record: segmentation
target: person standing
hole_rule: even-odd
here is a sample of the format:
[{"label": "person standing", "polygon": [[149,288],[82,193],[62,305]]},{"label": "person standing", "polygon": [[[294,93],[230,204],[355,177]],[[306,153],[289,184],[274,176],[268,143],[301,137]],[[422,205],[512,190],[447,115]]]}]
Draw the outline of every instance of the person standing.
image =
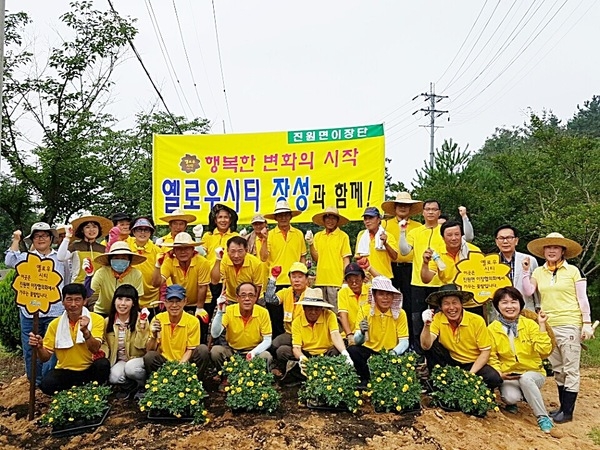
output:
[{"label": "person standing", "polygon": [[136,267],[142,274],[144,290],[143,294],[139,298],[139,304],[141,308],[151,308],[158,303],[160,293],[158,288],[152,284],[152,280],[157,259],[162,253],[160,249],[151,239],[155,229],[153,221],[150,217],[137,217],[133,222],[131,229],[132,236],[128,238],[127,242],[131,251],[139,255],[145,256],[146,260],[136,266]]},{"label": "person standing", "polygon": [[317,263],[315,286],[322,289],[324,300],[331,304],[336,312],[338,307],[337,296],[344,277],[344,270],[350,262],[352,254],[348,235],[339,228],[348,223],[348,219],[340,215],[338,209],[334,207],[327,207],[324,212],[314,215],[312,221],[317,225],[325,227],[325,229],[316,233],[312,238],[309,233],[306,241],[309,246],[312,260]]},{"label": "person standing", "polygon": [[382,215],[376,207],[368,207],[364,210],[363,217],[363,222],[366,228],[360,232],[357,237],[355,252],[355,256],[359,261],[366,258],[374,269],[381,275],[391,279],[393,276],[391,263],[397,259],[398,253],[398,245],[394,236],[387,233],[381,225],[382,221]]}]

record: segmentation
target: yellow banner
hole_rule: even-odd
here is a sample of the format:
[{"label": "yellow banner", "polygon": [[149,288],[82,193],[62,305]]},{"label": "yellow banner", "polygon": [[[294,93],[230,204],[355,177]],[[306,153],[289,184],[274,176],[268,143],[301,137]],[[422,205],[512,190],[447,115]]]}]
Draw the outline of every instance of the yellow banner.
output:
[{"label": "yellow banner", "polygon": [[303,212],[293,220],[299,222],[311,222],[312,216],[328,206],[336,206],[342,215],[352,220],[359,220],[366,206],[379,206],[384,199],[384,178],[385,156],[383,124],[358,127],[249,134],[213,135],[155,135],[153,153],[153,214],[155,220],[179,208],[198,217],[197,223],[207,223],[209,211],[215,203],[225,204],[238,212],[240,224],[248,224],[253,214],[272,214],[277,200],[286,199],[292,208]]}]

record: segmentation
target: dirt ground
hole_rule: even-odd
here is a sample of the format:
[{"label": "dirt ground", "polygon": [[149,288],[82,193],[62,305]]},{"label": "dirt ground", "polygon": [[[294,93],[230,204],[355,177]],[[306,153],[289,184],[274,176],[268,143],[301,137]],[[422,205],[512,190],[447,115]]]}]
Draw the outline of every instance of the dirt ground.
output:
[{"label": "dirt ground", "polygon": [[[233,448],[238,450],[291,448],[300,449],[329,449],[388,448],[453,450],[458,449],[537,449],[550,450],[557,449],[596,448],[587,435],[593,427],[600,427],[600,368],[583,369],[581,393],[578,401],[573,422],[557,426],[550,436],[540,432],[529,407],[525,403],[519,404],[519,414],[512,415],[502,411],[489,413],[486,418],[482,419],[425,406],[419,415],[375,414],[370,406],[363,406],[359,414],[312,411],[297,405],[297,388],[282,389],[283,400],[279,410],[271,415],[247,414],[233,414],[224,406],[224,395],[211,391],[208,406],[210,423],[202,427],[184,423],[154,424],[131,402],[113,400],[110,414],[104,425],[94,432],[68,438],[52,438],[48,428],[39,428],[35,421],[27,421],[28,401],[28,382],[22,375],[0,385],[0,449],[79,449],[88,448],[107,449],[111,448],[143,450],[148,449],[200,449]],[[555,383],[549,378],[544,388],[545,403],[551,408],[556,406]],[[48,409],[49,398],[37,391],[36,418]]]}]

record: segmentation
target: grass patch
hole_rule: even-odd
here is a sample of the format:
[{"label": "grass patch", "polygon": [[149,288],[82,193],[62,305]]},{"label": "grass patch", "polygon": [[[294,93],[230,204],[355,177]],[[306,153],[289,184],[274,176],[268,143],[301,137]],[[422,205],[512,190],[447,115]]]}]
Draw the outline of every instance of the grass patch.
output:
[{"label": "grass patch", "polygon": [[[587,346],[587,350],[582,350],[581,361],[581,365],[584,367],[600,367],[600,337],[598,337],[583,343]],[[600,437],[600,428],[598,431]]]},{"label": "grass patch", "polygon": [[600,427],[595,427],[588,433],[588,437],[592,440],[595,445],[600,445]]}]

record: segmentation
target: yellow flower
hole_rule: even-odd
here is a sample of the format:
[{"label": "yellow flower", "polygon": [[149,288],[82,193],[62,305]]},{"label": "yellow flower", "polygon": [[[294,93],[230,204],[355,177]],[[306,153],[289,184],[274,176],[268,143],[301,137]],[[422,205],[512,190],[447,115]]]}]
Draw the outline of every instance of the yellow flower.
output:
[{"label": "yellow flower", "polygon": [[412,362],[414,360],[413,356],[409,356],[407,359]]},{"label": "yellow flower", "polygon": [[343,389],[341,387],[338,387],[338,392],[341,392],[339,393],[343,392]]},{"label": "yellow flower", "polygon": [[203,410],[202,413],[203,416],[207,416],[208,412],[207,414],[207,410]]},{"label": "yellow flower", "polygon": [[181,398],[182,398],[186,395],[182,392],[181,392],[177,395]]},{"label": "yellow flower", "polygon": [[363,400],[361,399],[359,399],[358,402],[359,405],[362,405],[363,404]]},{"label": "yellow flower", "polygon": [[90,401],[86,400],[85,399],[84,404],[89,404],[89,402]]},{"label": "yellow flower", "polygon": [[167,382],[170,381],[166,378],[165,378],[162,380],[163,384],[169,383]]},{"label": "yellow flower", "polygon": [[181,414],[175,414],[175,417],[180,418],[181,416]]},{"label": "yellow flower", "polygon": [[48,420],[49,423],[52,423],[54,420],[54,418],[50,417]]},{"label": "yellow flower", "polygon": [[357,411],[356,407],[355,409],[352,410],[353,413],[356,413]]},{"label": "yellow flower", "polygon": [[57,403],[57,399],[55,399],[51,402],[54,404]]},{"label": "yellow flower", "polygon": [[331,390],[332,388],[331,384],[330,386],[329,384],[326,388],[327,390]]},{"label": "yellow flower", "polygon": [[157,387],[153,387],[152,390],[152,392],[157,392],[158,390],[158,388]]},{"label": "yellow flower", "polygon": [[397,411],[401,411],[402,408],[399,404],[397,407],[396,405],[396,409]]},{"label": "yellow flower", "polygon": [[247,384],[248,387],[252,387],[254,386],[254,382],[253,381],[249,381]]},{"label": "yellow flower", "polygon": [[442,384],[446,385],[448,383],[444,380],[443,379]]},{"label": "yellow flower", "polygon": [[484,400],[484,397],[482,396],[480,396],[480,400]]},{"label": "yellow flower", "polygon": [[392,359],[391,363],[392,362],[394,364],[398,363],[397,362],[397,360],[396,359]]},{"label": "yellow flower", "polygon": [[67,418],[69,419],[67,420],[71,422],[75,420],[74,419],[73,417],[69,417],[71,418]]},{"label": "yellow flower", "polygon": [[95,386],[99,385],[98,384],[97,380],[96,382],[95,380],[92,384]]},{"label": "yellow flower", "polygon": [[410,382],[412,382],[412,377],[407,377],[407,381]]},{"label": "yellow flower", "polygon": [[354,391],[354,395],[357,397],[361,396],[360,395],[360,392],[357,390],[358,391]]},{"label": "yellow flower", "polygon": [[261,401],[259,401],[258,404],[259,407],[262,407],[263,406],[263,402]]},{"label": "yellow flower", "polygon": [[228,387],[227,385],[224,390],[226,391],[224,392],[228,392],[230,389],[229,385]]},{"label": "yellow flower", "polygon": [[367,385],[367,389],[368,387],[369,389],[372,387],[371,383],[368,383]]},{"label": "yellow flower", "polygon": [[498,412],[499,411],[499,407],[496,406],[494,409],[495,412]]},{"label": "yellow flower", "polygon": [[439,376],[436,377],[437,380],[441,380],[441,377]]},{"label": "yellow flower", "polygon": [[193,405],[194,405],[198,402],[196,400],[192,399],[191,401],[190,399],[190,404]]},{"label": "yellow flower", "polygon": [[196,376],[195,374],[191,377],[195,380],[197,380],[198,376],[197,378],[197,374]]},{"label": "yellow flower", "polygon": [[316,377],[318,376],[318,372],[316,371],[317,370],[313,371],[313,376]]},{"label": "yellow flower", "polygon": [[380,374],[381,378],[385,378],[385,373],[381,372],[383,373]]},{"label": "yellow flower", "polygon": [[144,412],[145,411],[145,407],[143,406],[141,406],[140,409],[140,411]]},{"label": "yellow flower", "polygon": [[147,389],[150,389],[150,385],[148,384],[145,386],[143,386]]},{"label": "yellow flower", "polygon": [[492,402],[492,399],[489,397],[487,397],[487,402],[490,403]]},{"label": "yellow flower", "polygon": [[150,401],[149,400],[146,404],[146,406],[151,407],[152,406],[152,402]]},{"label": "yellow flower", "polygon": [[98,395],[94,395],[94,400],[98,401],[100,399]]},{"label": "yellow flower", "polygon": [[309,381],[313,380],[312,379],[312,375],[309,375],[307,379]]},{"label": "yellow flower", "polygon": [[397,400],[397,397],[394,397],[393,400],[393,402],[397,402],[398,398]]},{"label": "yellow flower", "polygon": [[187,388],[186,386],[185,391],[186,392],[190,392],[190,388]]},{"label": "yellow flower", "polygon": [[402,388],[402,392],[407,392],[409,390],[409,386],[407,384],[403,384],[405,385]]},{"label": "yellow flower", "polygon": [[386,376],[390,377],[391,375],[391,373],[390,372],[386,372]]},{"label": "yellow flower", "polygon": [[437,365],[436,363],[435,368],[440,368],[441,367],[438,363]]},{"label": "yellow flower", "polygon": [[[403,376],[407,376],[407,372],[405,371],[403,372],[402,373]],[[438,378],[439,380],[439,377]]]},{"label": "yellow flower", "polygon": [[242,390],[242,388],[238,386],[239,387],[235,387],[237,388],[235,389],[237,393],[240,393]]},{"label": "yellow flower", "polygon": [[380,404],[383,405],[385,404],[385,401],[384,400],[380,400]]},{"label": "yellow flower", "polygon": [[379,383],[383,380],[382,379],[381,377],[377,377],[376,381]]},{"label": "yellow flower", "polygon": [[153,378],[158,378],[158,374],[156,372],[153,374]]},{"label": "yellow flower", "polygon": [[326,375],[330,376],[332,374],[330,370],[328,370],[327,372],[326,370]]},{"label": "yellow flower", "polygon": [[478,402],[478,400],[474,398],[473,400],[472,398],[472,402],[475,404],[479,403]]},{"label": "yellow flower", "polygon": [[154,385],[158,384],[158,381],[157,380],[153,380],[151,384]]}]

